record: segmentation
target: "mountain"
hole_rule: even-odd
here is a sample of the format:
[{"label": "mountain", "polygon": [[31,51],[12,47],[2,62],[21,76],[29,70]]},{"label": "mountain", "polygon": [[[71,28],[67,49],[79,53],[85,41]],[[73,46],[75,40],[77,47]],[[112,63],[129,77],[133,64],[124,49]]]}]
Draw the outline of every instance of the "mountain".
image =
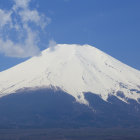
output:
[{"label": "mountain", "polygon": [[[58,87],[69,94],[76,98],[77,101],[83,103],[88,104],[84,97],[84,92],[89,92],[94,93],[100,95],[102,99],[107,100],[109,95],[113,95],[122,100],[127,101],[127,98],[134,99],[138,101],[140,97],[139,91],[140,89],[140,72],[122,63],[117,60],[94,47],[87,45],[82,46],[78,45],[58,45],[53,48],[46,49],[40,56],[33,57],[27,61],[7,70],[0,73],[0,96],[4,96],[11,93],[15,92],[20,89],[29,88],[48,88],[52,86],[56,88]],[[119,94],[123,92],[124,93],[123,98]]]},{"label": "mountain", "polygon": [[100,126],[98,127],[107,126],[139,126],[140,122],[139,116],[140,112],[140,71],[139,71],[124,64],[114,58],[94,47],[87,45],[75,45],[59,44],[45,50],[38,56],[36,56],[22,63],[0,73],[0,126],[7,127],[30,127],[42,127],[79,126]]}]

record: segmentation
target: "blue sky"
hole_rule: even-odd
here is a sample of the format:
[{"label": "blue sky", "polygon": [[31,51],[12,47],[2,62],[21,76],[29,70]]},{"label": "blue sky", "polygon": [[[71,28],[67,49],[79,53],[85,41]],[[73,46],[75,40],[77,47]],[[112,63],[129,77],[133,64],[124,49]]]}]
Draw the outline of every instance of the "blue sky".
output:
[{"label": "blue sky", "polygon": [[[11,21],[1,17],[0,26],[0,71],[4,70],[21,62],[36,54],[41,50],[47,48],[49,40],[54,40],[58,43],[79,44],[88,44],[96,47],[116,58],[125,63],[135,68],[140,70],[140,4],[140,0],[0,0],[0,16],[4,16],[11,12]],[[11,40],[12,44],[7,41]],[[31,47],[28,48],[29,43]],[[28,17],[29,14],[33,15]],[[20,30],[17,30],[19,26]],[[20,1],[24,1],[23,3]],[[28,2],[25,4],[24,2]]]}]

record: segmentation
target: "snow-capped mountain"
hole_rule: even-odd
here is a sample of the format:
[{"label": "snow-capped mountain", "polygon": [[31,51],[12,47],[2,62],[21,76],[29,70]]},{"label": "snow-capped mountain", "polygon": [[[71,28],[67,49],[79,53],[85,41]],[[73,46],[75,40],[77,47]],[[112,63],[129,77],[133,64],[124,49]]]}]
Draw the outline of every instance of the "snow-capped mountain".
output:
[{"label": "snow-capped mountain", "polygon": [[22,63],[0,73],[0,97],[2,97],[9,94],[14,93],[22,89],[31,88],[31,89],[48,88],[55,87],[56,89],[59,88],[65,92],[73,96],[77,101],[81,103],[88,104],[88,101],[84,98],[84,93],[89,92],[99,95],[103,100],[107,101],[109,95],[115,96],[121,100],[127,103],[127,99],[133,99],[139,102],[140,96],[140,71],[132,68],[124,64],[105,53],[94,47],[87,45],[79,46],[81,45],[75,45],[59,44],[54,47],[46,49],[38,56],[36,56]]}]

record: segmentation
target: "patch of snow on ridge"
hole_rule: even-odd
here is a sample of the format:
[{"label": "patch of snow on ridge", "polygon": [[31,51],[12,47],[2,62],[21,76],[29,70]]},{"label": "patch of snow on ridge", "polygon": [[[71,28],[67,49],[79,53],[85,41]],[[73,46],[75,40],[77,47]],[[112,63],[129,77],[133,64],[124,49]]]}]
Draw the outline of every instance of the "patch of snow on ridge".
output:
[{"label": "patch of snow on ridge", "polygon": [[[20,89],[24,88],[43,87],[48,87],[52,86],[61,88],[64,91],[75,97],[76,100],[81,103],[88,104],[84,97],[84,92],[89,92],[100,95],[103,100],[107,101],[109,95],[111,94],[116,96],[120,99],[124,101],[128,98],[136,100],[139,100],[140,96],[140,89],[138,85],[140,85],[140,71],[132,68],[124,64],[119,61],[96,48],[88,45],[82,45],[84,46],[77,45],[57,44],[53,50],[49,48],[43,51],[41,55],[32,58],[18,65],[0,73],[0,97],[15,92]],[[124,94],[123,99],[118,93],[119,90]]]}]

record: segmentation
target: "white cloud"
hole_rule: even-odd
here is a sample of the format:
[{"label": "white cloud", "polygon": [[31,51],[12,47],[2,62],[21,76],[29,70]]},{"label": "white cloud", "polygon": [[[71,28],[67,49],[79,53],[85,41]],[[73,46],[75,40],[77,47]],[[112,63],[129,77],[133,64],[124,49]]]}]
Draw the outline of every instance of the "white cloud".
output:
[{"label": "white cloud", "polygon": [[25,8],[23,9],[28,8],[29,4],[31,0],[13,0],[15,3],[14,7],[13,5],[14,9],[21,8]]},{"label": "white cloud", "polygon": [[23,10],[19,12],[19,14],[21,17],[23,22],[25,23],[32,22],[39,26],[43,29],[49,22],[50,24],[50,19],[46,17],[42,14],[39,14],[38,11],[34,10],[25,9],[27,10]]},{"label": "white cloud", "polygon": [[[12,42],[13,41],[9,40],[4,41],[0,39],[0,45],[3,47],[0,47],[0,51],[2,52],[7,56],[14,57],[18,57],[22,58],[31,56],[36,55],[40,54],[39,53],[39,50],[37,46],[34,45],[32,41],[30,42],[29,38],[24,45]],[[29,45],[31,46],[28,46]]]},{"label": "white cloud", "polygon": [[28,31],[27,36],[27,37],[23,43],[16,43],[8,39],[5,41],[4,42],[1,38],[0,41],[0,52],[4,53],[6,56],[13,57],[19,57],[21,58],[28,57],[32,56],[37,55],[41,52],[40,51],[37,45],[36,34],[36,33],[31,31],[30,28],[26,27],[25,26],[27,33]]},{"label": "white cloud", "polygon": [[[0,18],[1,16],[0,25],[0,53],[4,53],[6,56],[15,57],[28,57],[36,55],[40,53],[40,50],[38,46],[39,40],[39,34],[38,36],[39,29],[40,27],[40,31],[46,27],[50,21],[50,19],[44,15],[40,13],[36,10],[31,10],[29,6],[29,2],[32,0],[13,0],[14,2],[14,4],[12,8],[8,11],[7,11],[0,9]],[[13,31],[14,30],[17,34],[16,36],[15,34],[16,41],[11,38],[11,37],[7,35]],[[5,34],[4,35],[3,30],[6,30],[7,34]],[[32,28],[33,23],[36,28]]]},{"label": "white cloud", "polygon": [[53,39],[49,41],[49,45],[50,51],[54,51],[55,49],[56,44],[57,45],[56,41],[54,41]]},{"label": "white cloud", "polygon": [[11,23],[11,12],[7,12],[1,9],[0,10],[0,27],[2,27],[7,24],[10,23]]}]

